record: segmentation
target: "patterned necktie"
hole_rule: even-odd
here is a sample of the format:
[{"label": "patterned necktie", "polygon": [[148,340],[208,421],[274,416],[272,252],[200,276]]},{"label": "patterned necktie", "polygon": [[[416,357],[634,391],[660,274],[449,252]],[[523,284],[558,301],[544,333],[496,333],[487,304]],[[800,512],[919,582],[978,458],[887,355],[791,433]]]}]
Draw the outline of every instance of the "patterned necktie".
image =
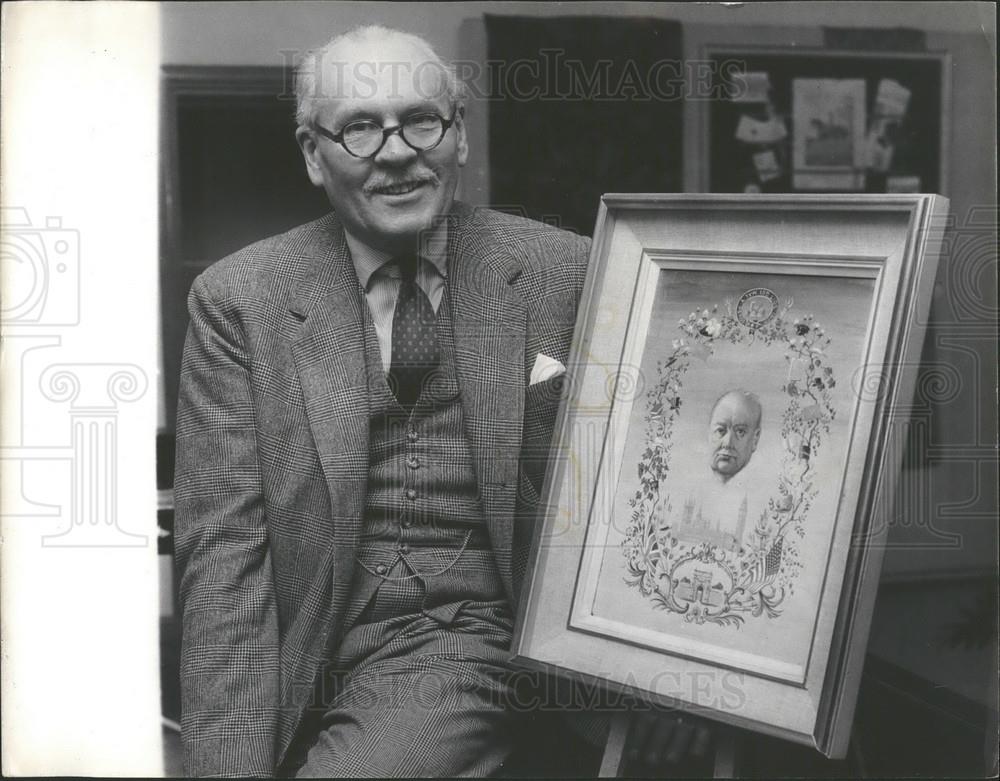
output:
[{"label": "patterned necktie", "polygon": [[435,312],[428,297],[415,281],[418,262],[417,257],[404,257],[395,260],[402,277],[393,317],[390,377],[390,383],[400,404],[409,411],[420,397],[422,388],[429,374],[437,367],[439,360]]}]

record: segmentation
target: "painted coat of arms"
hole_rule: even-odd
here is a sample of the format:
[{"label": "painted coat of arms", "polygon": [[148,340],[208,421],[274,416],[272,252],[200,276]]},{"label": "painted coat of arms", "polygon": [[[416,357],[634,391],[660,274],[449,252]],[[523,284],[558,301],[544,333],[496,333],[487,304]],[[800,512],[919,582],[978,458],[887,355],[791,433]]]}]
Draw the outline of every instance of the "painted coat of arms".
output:
[{"label": "painted coat of arms", "polygon": [[[790,297],[783,301],[770,289],[757,287],[717,304],[699,308],[680,320],[666,356],[658,362],[644,401],[645,444],[637,465],[638,487],[628,501],[629,520],[622,543],[628,582],[660,609],[684,616],[687,622],[739,627],[749,619],[777,619],[794,593],[801,566],[798,545],[807,533],[809,510],[817,494],[815,464],[836,414],[830,393],[837,383],[827,355],[832,339],[810,313],[795,314]],[[761,404],[754,387],[720,387],[706,424],[709,480],[699,491],[670,478],[675,424],[684,413],[682,389],[693,361],[711,362],[720,345],[742,348],[763,346],[782,354],[788,372],[768,379],[767,398],[781,397],[780,464],[775,464],[763,500],[748,500],[747,476],[761,433]]]}]

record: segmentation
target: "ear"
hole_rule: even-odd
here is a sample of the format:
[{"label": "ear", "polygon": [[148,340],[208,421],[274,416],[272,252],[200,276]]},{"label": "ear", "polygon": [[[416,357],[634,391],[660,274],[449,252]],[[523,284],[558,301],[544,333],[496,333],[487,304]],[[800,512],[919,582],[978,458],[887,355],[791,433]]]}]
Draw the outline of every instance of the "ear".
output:
[{"label": "ear", "polygon": [[324,183],[322,168],[315,133],[307,127],[299,126],[295,132],[296,139],[302,152],[308,177],[313,185],[321,188]]},{"label": "ear", "polygon": [[755,430],[754,437],[751,449],[751,453],[755,451],[759,442],[761,430],[759,428]]},{"label": "ear", "polygon": [[464,122],[464,105],[459,105],[456,114],[455,126],[457,137],[457,162],[460,167],[466,164],[468,157],[468,147],[466,130]]}]

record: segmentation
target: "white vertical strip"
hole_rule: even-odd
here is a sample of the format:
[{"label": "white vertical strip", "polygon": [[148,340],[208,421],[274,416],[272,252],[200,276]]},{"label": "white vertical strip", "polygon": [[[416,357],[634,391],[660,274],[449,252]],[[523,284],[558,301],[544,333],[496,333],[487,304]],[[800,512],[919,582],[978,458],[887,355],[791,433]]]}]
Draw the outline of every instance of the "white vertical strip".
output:
[{"label": "white vertical strip", "polygon": [[[2,164],[4,324],[0,433],[0,471],[3,475],[2,510],[2,768],[4,775],[150,776],[162,774],[159,686],[155,468],[156,392],[158,78],[160,37],[158,4],[27,2],[2,5]],[[121,370],[135,379],[133,390],[113,388],[110,377]]]}]

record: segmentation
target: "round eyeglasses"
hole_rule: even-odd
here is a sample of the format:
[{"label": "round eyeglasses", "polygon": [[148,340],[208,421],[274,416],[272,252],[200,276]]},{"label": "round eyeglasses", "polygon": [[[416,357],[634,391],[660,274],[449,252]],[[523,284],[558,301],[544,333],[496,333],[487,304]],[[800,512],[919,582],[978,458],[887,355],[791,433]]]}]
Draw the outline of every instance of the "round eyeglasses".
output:
[{"label": "round eyeglasses", "polygon": [[409,115],[398,125],[386,128],[371,120],[360,120],[348,123],[338,133],[334,133],[315,122],[314,126],[319,133],[342,146],[352,156],[364,159],[371,158],[379,153],[391,135],[397,133],[406,145],[418,152],[430,151],[440,144],[449,128],[454,124],[457,112],[448,120],[438,114],[429,112]]}]

